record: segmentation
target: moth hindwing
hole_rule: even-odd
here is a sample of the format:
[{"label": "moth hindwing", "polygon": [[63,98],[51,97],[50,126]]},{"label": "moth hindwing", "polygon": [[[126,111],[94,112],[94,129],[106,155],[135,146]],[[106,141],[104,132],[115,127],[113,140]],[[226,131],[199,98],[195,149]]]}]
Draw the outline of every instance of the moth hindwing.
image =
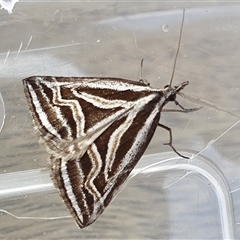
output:
[{"label": "moth hindwing", "polygon": [[73,217],[80,228],[84,228],[94,222],[107,206],[116,194],[120,186],[126,179],[146,149],[158,125],[162,108],[170,101],[175,100],[176,93],[180,92],[189,82],[185,82],[174,87],[168,86],[163,89],[154,89],[143,82],[139,82],[117,78],[83,78],[77,77],[73,78],[63,77],[30,77],[23,80],[25,94],[29,105],[35,129],[40,136],[41,141],[44,142],[50,155],[49,162],[52,180]]}]

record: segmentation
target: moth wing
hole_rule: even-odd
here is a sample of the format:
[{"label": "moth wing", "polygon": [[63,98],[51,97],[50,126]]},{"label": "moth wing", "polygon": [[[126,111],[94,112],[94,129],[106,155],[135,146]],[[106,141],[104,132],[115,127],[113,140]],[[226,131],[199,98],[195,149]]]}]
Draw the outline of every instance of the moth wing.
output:
[{"label": "moth wing", "polygon": [[[74,78],[73,84],[71,78],[67,82],[62,81],[66,78],[40,77],[31,77],[23,80],[25,94],[27,98],[34,124],[35,131],[40,135],[40,140],[46,144],[48,151],[56,156],[60,156],[65,155],[65,159],[80,157],[86,152],[86,150],[105,129],[109,127],[114,121],[122,116],[132,109],[135,103],[128,103],[125,99],[115,100],[111,99],[107,100],[102,97],[86,93],[86,89],[91,92],[91,88],[86,83],[85,78]],[[113,90],[111,94],[115,94]]]},{"label": "moth wing", "polygon": [[89,147],[83,156],[77,159],[66,162],[60,158],[51,157],[51,163],[52,179],[58,189],[66,205],[79,227],[83,228],[93,223],[104,210],[115,196],[122,185],[140,158],[147,147],[151,139],[159,121],[160,115],[158,105],[150,103],[141,109],[137,107],[125,116],[117,120],[98,137]]},{"label": "moth wing", "polygon": [[149,87],[141,83],[122,79],[67,78],[39,77],[31,77],[23,80],[25,92],[34,122],[34,127],[47,147],[50,153],[50,161],[51,177],[67,207],[80,228],[86,227],[96,220],[113,198],[140,158],[147,147],[154,133],[160,118],[160,111],[163,105],[163,99],[160,91],[155,92]]}]

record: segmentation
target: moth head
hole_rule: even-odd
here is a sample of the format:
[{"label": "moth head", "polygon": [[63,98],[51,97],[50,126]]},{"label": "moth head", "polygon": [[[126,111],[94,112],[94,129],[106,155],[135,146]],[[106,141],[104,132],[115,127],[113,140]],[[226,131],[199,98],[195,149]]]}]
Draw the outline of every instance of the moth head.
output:
[{"label": "moth head", "polygon": [[166,92],[166,101],[175,101],[176,99],[176,94],[182,90],[185,89],[183,88],[189,84],[188,80],[187,82],[186,80],[185,82],[178,84],[173,87],[169,85],[166,85],[164,88],[164,89]]}]

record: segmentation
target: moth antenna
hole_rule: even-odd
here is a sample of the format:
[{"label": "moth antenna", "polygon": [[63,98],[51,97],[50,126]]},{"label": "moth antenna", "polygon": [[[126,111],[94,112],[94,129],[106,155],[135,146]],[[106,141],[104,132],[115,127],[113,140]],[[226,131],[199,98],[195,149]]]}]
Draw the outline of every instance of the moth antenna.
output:
[{"label": "moth antenna", "polygon": [[173,79],[175,72],[175,71],[177,60],[178,55],[180,47],[181,40],[182,36],[183,26],[185,14],[185,9],[183,9],[183,14],[181,26],[180,33],[178,41],[178,44],[176,53],[173,66],[173,70],[172,75],[171,77],[169,86],[173,85],[172,84]]},{"label": "moth antenna", "polygon": [[142,59],[141,62],[141,66],[140,66],[141,68],[140,71],[141,69],[140,74],[140,78],[143,79],[143,60],[145,59]]}]

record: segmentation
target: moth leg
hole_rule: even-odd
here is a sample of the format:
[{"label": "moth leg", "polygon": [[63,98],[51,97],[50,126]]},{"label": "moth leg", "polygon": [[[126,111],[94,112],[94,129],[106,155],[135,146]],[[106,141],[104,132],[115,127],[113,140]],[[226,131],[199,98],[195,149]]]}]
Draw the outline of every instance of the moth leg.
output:
[{"label": "moth leg", "polygon": [[186,109],[175,100],[174,99],[174,103],[182,109],[184,113],[192,112],[197,111],[203,107],[197,108]]},{"label": "moth leg", "polygon": [[188,159],[190,158],[182,155],[173,147],[172,142],[172,132],[171,128],[168,127],[162,124],[158,123],[158,126],[162,128],[163,128],[169,132],[169,141],[168,143],[164,143],[163,145],[167,145],[171,147],[174,152],[181,157],[187,159]]}]

